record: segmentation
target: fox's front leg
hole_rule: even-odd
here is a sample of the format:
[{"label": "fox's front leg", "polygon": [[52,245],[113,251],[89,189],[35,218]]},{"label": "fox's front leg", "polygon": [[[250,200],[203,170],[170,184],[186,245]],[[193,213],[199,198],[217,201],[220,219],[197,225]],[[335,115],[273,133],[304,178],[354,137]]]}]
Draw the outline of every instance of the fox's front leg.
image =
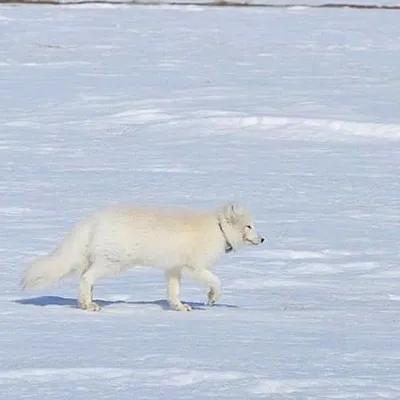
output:
[{"label": "fox's front leg", "polygon": [[209,290],[206,303],[208,305],[214,305],[216,301],[220,298],[221,292],[221,283],[219,278],[207,269],[201,268],[188,268],[187,270],[188,274],[199,282],[205,285],[209,286]]},{"label": "fox's front leg", "polygon": [[220,295],[219,291],[218,294],[213,287],[210,287],[207,297],[207,305],[213,306],[218,299],[219,299]]},{"label": "fox's front leg", "polygon": [[181,269],[175,268],[164,272],[167,280],[167,284],[168,300],[170,306],[173,310],[180,311],[191,311],[191,307],[187,304],[183,304],[180,299],[180,291],[181,273]]}]

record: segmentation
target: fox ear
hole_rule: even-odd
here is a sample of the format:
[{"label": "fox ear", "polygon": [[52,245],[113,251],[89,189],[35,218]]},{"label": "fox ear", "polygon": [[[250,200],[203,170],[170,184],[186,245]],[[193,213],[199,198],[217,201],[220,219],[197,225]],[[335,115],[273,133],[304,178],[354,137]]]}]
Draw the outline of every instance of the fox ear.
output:
[{"label": "fox ear", "polygon": [[234,221],[236,219],[237,211],[237,206],[235,203],[231,202],[229,203],[227,203],[223,208],[223,214],[226,220],[230,221]]}]

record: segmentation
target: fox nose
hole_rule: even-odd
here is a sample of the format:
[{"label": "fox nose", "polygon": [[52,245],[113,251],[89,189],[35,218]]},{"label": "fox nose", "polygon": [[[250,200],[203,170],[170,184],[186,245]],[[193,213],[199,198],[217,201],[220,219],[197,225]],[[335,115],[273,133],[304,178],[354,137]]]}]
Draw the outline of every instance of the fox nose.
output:
[{"label": "fox nose", "polygon": [[261,237],[260,241],[262,244],[265,240],[265,238],[263,237]]}]

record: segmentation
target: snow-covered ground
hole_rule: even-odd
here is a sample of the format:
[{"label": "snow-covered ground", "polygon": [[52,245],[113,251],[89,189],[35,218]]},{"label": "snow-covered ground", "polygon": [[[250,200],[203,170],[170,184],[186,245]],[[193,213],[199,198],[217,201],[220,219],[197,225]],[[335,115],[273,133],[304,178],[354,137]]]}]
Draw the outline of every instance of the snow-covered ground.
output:
[{"label": "snow-covered ground", "polygon": [[315,8],[313,7],[333,8],[340,7],[371,8],[400,9],[400,0],[0,0],[0,2],[31,3],[39,3],[52,2],[56,4],[106,4],[129,4],[152,5],[191,5],[214,6],[222,6],[227,5],[231,6],[238,5],[274,7],[308,7]]},{"label": "snow-covered ground", "polygon": [[[0,13],[0,396],[1,400],[196,399],[400,399],[400,270],[399,266],[400,196],[400,26],[397,12],[341,10],[270,10],[151,7],[89,7],[1,6]],[[196,309],[190,314],[166,310],[163,274],[149,269],[134,269],[124,275],[98,282],[95,296],[104,307],[98,314],[75,309],[76,281],[38,292],[22,293],[18,286],[21,273],[27,262],[51,249],[78,219],[90,211],[110,203],[129,201],[211,208],[228,199],[244,202],[253,210],[260,230],[269,242],[225,257],[215,269],[224,284],[222,301],[212,309],[202,306],[206,291],[190,280],[183,283],[183,298]]]}]

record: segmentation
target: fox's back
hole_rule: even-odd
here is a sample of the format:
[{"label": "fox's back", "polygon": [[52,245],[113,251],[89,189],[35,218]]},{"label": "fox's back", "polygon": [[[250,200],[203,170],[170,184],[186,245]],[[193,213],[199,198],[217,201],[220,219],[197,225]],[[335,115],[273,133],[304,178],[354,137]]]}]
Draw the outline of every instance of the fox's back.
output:
[{"label": "fox's back", "polygon": [[217,225],[214,214],[169,208],[153,208],[133,206],[124,206],[108,208],[97,213],[93,217],[93,225],[91,245],[91,252],[110,259],[117,259],[127,263],[131,263],[164,267],[175,265],[181,265],[187,263],[200,244],[203,248],[203,241],[211,236]]}]

